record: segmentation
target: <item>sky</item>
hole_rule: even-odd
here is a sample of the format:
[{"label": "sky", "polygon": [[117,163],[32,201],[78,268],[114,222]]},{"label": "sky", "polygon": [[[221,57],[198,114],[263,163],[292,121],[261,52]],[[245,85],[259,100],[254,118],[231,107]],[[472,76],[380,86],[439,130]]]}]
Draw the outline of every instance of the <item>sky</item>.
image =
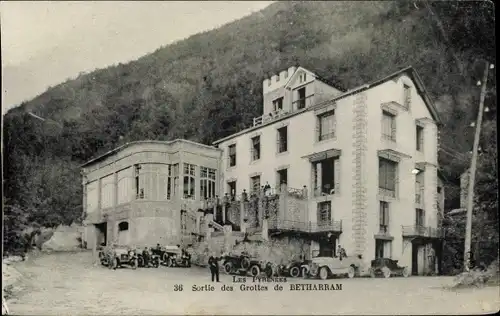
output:
[{"label": "sky", "polygon": [[2,74],[2,115],[7,110],[44,92],[48,87],[53,86],[70,78],[75,78],[79,73],[133,60],[152,52],[160,47],[241,18],[269,5],[273,1],[162,1],[154,2],[82,1],[78,2],[58,1],[1,1],[0,6]]}]

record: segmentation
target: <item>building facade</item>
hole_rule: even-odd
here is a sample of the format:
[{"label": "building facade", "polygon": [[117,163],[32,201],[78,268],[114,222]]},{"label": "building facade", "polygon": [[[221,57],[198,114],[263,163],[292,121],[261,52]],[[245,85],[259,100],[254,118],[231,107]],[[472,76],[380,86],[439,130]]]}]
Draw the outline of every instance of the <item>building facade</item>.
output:
[{"label": "building facade", "polygon": [[360,254],[368,262],[377,257],[390,257],[411,268],[415,275],[436,271],[436,254],[439,250],[439,223],[444,201],[444,188],[439,184],[437,155],[439,118],[436,110],[429,98],[417,73],[410,67],[382,79],[345,92],[329,84],[311,72],[301,67],[293,67],[263,82],[264,115],[255,119],[252,127],[217,141],[215,145],[223,151],[221,166],[222,192],[234,197],[243,192],[250,194],[259,192],[263,187],[274,187],[277,192],[284,182],[289,192],[303,192],[303,203],[285,206],[285,212],[275,219],[276,223],[267,223],[269,229],[288,226],[287,232],[310,240],[309,254],[334,254],[336,246],[341,245],[351,254]]},{"label": "building facade", "polygon": [[84,195],[83,200],[86,217],[85,222],[85,240],[88,248],[92,248],[94,244],[109,244],[113,243],[141,247],[154,245],[158,243],[170,245],[192,243],[200,232],[196,224],[200,219],[197,210],[204,207],[203,202],[208,198],[215,198],[219,190],[219,175],[220,151],[216,148],[184,140],[175,140],[170,142],[152,141],[141,141],[126,144],[90,161],[82,166]]}]

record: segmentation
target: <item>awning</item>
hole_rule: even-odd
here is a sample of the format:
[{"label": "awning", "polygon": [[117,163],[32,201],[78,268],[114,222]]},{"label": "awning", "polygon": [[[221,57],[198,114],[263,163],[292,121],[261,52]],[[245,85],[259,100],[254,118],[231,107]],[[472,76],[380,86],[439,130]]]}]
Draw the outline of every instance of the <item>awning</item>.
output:
[{"label": "awning", "polygon": [[311,162],[315,162],[326,159],[334,157],[338,157],[342,154],[340,149],[330,149],[324,151],[315,153],[301,157],[302,158],[307,159]]}]

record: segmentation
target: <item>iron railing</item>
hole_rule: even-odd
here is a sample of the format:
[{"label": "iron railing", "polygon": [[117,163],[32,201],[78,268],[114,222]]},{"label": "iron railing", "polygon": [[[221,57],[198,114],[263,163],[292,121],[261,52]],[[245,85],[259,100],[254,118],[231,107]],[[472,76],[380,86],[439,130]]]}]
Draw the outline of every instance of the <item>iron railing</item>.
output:
[{"label": "iron railing", "polygon": [[274,219],[269,221],[268,227],[269,229],[295,231],[311,233],[326,232],[342,232],[342,221],[323,221],[315,223],[309,222],[300,221],[282,220]]},{"label": "iron railing", "polygon": [[314,94],[306,97],[292,102],[292,111],[279,110],[273,111],[253,119],[253,126],[258,126],[278,119],[288,115],[292,113],[314,105]]},{"label": "iron railing", "polygon": [[296,111],[301,110],[307,107],[309,107],[313,105],[314,98],[314,94],[313,94],[303,98],[299,99],[292,102],[292,107],[293,111]]},{"label": "iron railing", "polygon": [[411,225],[413,226],[402,226],[402,234],[403,236],[412,237],[419,237],[440,238],[442,235],[442,230],[438,228],[428,227],[430,226],[415,225]]}]

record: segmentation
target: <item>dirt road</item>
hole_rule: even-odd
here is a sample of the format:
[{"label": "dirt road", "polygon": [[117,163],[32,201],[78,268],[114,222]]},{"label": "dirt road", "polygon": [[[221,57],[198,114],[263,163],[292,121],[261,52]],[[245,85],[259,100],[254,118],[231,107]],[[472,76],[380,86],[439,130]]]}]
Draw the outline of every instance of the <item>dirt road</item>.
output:
[{"label": "dirt road", "polygon": [[[234,283],[231,276],[221,274],[221,284],[214,283],[215,291],[193,291],[192,285],[211,286],[207,269],[195,268],[187,269],[161,267],[157,269],[120,269],[115,271],[99,266],[92,266],[91,253],[44,255],[35,259],[17,264],[16,268],[27,277],[24,282],[26,290],[9,303],[10,313],[19,315],[118,314],[138,315],[179,314],[289,314],[304,315],[313,313],[320,314],[465,314],[493,312],[499,309],[499,287],[456,291],[444,290],[443,286],[451,284],[452,279],[448,277],[420,277],[381,279],[337,279],[325,281],[315,280],[289,279],[287,283],[260,283],[261,288],[267,285],[268,291],[242,291],[241,286],[255,286],[248,277],[246,283]],[[326,291],[290,291],[291,285],[300,283],[315,284],[342,284],[342,290]],[[222,286],[234,288],[232,292],[221,291]],[[283,285],[283,291],[273,290],[276,284]],[[174,291],[175,285],[182,285],[182,291]]]}]

